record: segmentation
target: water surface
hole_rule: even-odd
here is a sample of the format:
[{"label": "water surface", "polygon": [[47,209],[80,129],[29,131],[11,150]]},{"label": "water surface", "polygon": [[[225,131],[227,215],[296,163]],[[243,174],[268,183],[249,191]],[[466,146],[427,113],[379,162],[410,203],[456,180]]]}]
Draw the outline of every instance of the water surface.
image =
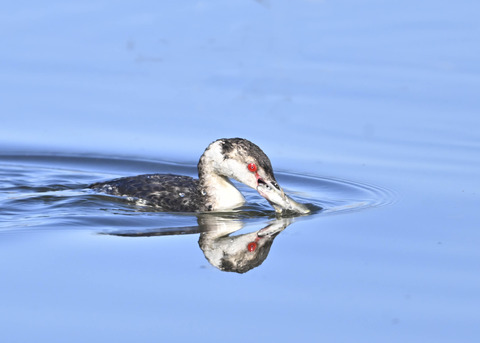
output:
[{"label": "water surface", "polygon": [[[1,342],[128,342],[248,340],[354,342],[477,342],[480,338],[478,322],[480,303],[479,202],[480,176],[479,57],[479,5],[470,1],[451,2],[311,1],[224,1],[156,2],[84,2],[76,4],[51,0],[40,3],[9,3],[4,6],[0,20],[2,52],[0,59],[0,264]],[[217,216],[162,213],[84,189],[91,182],[140,173],[167,172],[195,175],[195,165],[206,146],[220,137],[246,137],[261,147],[270,158],[280,183],[297,199],[325,209],[309,216],[279,219],[256,193],[243,187],[249,204],[238,211]],[[218,270],[233,265],[239,260],[242,274]],[[252,256],[244,252],[251,242],[258,244]],[[217,249],[230,251],[223,263]]]}]

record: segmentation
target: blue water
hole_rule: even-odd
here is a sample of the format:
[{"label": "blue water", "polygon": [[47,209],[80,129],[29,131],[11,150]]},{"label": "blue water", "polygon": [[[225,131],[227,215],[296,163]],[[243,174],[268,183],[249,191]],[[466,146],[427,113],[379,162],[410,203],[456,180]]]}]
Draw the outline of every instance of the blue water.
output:
[{"label": "blue water", "polygon": [[[480,132],[479,5],[471,1],[382,2],[378,1],[263,1],[110,2],[18,2],[4,5],[0,20],[2,54],[0,58],[0,336],[2,342],[129,342],[246,340],[356,342],[477,342],[480,338],[480,258],[479,247]],[[280,224],[260,196],[244,188],[249,205],[241,211],[212,219],[229,222],[239,240],[276,223],[280,226],[264,263],[242,274],[222,271],[210,263],[199,243],[204,217],[161,213],[87,191],[84,187],[90,182],[126,175],[172,171],[194,176],[197,159],[210,142],[221,137],[242,137],[252,140],[268,154],[281,184],[297,199],[323,207],[323,211]]]}]

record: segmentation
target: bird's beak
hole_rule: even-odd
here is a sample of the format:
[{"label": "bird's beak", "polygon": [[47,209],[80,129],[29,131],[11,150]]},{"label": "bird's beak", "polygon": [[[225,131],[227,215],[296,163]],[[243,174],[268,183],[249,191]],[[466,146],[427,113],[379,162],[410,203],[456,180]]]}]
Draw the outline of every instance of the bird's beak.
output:
[{"label": "bird's beak", "polygon": [[275,180],[266,177],[262,178],[257,174],[257,186],[256,188],[259,194],[267,200],[275,209],[276,213],[281,213],[285,211],[295,212],[301,214],[306,214],[311,211],[303,204],[297,202],[284,193],[283,189],[279,186]]}]

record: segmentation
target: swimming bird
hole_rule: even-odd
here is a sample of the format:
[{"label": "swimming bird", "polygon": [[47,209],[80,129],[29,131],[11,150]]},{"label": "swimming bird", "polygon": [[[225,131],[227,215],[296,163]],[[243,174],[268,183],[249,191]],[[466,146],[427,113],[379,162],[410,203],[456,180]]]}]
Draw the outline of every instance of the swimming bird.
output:
[{"label": "swimming bird", "polygon": [[267,155],[256,145],[248,140],[241,138],[222,138],[211,143],[201,156],[197,166],[198,170],[198,180],[188,176],[165,174],[148,174],[129,177],[124,177],[105,182],[93,183],[89,188],[112,195],[132,198],[142,205],[154,206],[164,211],[181,212],[194,212],[225,211],[240,207],[245,203],[245,199],[241,192],[234,186],[230,179],[234,179],[254,189],[272,205],[277,213],[289,212],[304,214],[311,212],[308,207],[295,201],[286,194],[276,181],[271,163]]}]

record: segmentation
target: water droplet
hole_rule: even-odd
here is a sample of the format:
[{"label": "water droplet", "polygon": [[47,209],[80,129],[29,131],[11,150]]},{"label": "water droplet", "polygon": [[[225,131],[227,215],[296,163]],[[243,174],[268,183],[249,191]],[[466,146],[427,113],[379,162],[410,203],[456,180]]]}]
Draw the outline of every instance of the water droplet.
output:
[{"label": "water droplet", "polygon": [[179,193],[179,196],[183,198],[185,195],[185,193]]}]

